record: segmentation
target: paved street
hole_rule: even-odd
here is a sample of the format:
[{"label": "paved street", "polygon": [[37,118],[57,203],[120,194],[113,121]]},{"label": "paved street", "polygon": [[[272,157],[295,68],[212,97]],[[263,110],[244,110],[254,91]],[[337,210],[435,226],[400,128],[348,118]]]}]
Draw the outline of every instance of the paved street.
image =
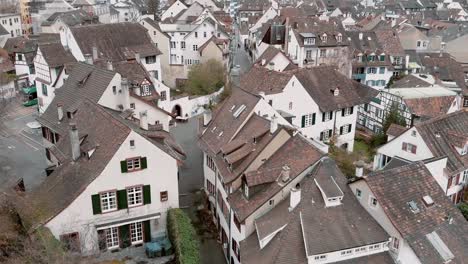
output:
[{"label": "paved street", "polygon": [[45,177],[45,169],[47,165],[45,158],[44,149],[42,146],[42,138],[40,129],[31,129],[26,126],[27,123],[35,121],[36,111],[35,107],[26,108],[22,106],[18,100],[14,100],[0,111],[0,190],[8,187],[16,183],[19,178],[24,178],[26,188],[30,189],[38,185]]},{"label": "paved street", "polygon": [[[190,118],[187,123],[177,123],[177,126],[171,129],[171,134],[183,148],[187,157],[179,171],[179,181],[180,207],[184,209],[190,216],[193,219],[198,221],[196,214],[197,207],[200,205],[201,189],[203,186],[203,155],[197,144],[198,132],[198,117]],[[204,237],[201,242],[201,263],[211,263],[216,264],[221,263],[225,263],[226,261],[222,252],[221,245],[214,239]]]},{"label": "paved street", "polygon": [[[240,40],[240,37],[238,27],[235,23],[233,29],[235,33],[235,37],[233,38],[233,42],[231,46],[233,55],[233,67],[231,71],[232,80],[238,87],[240,80],[238,76],[250,70],[252,66],[251,59]],[[236,67],[238,64],[239,68]],[[238,47],[240,43],[240,48]]]}]

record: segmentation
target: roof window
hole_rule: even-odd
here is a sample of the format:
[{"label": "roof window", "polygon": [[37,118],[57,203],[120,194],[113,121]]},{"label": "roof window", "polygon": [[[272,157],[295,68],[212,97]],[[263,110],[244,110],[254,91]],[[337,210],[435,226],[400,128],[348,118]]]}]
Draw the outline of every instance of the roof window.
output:
[{"label": "roof window", "polygon": [[408,206],[409,206],[411,211],[416,214],[417,213],[421,212],[420,211],[420,210],[416,202],[412,200],[409,203],[408,201]]},{"label": "roof window", "polygon": [[246,107],[244,104],[240,106],[233,114],[234,118],[238,118],[241,114],[246,108]]},{"label": "roof window", "polygon": [[428,195],[427,195],[422,198],[424,203],[427,206],[425,207],[430,207],[430,206],[434,205],[434,202],[432,198]]}]

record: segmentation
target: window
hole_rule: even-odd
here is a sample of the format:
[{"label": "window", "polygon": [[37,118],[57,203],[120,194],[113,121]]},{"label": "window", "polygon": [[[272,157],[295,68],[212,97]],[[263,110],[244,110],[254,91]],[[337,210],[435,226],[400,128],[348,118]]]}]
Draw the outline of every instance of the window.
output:
[{"label": "window", "polygon": [[316,114],[314,113],[310,113],[312,114],[307,114],[302,116],[302,122],[301,127],[306,127],[311,126],[315,124],[315,118]]},{"label": "window", "polygon": [[151,64],[156,63],[156,56],[149,56],[145,58],[146,62],[146,64]]},{"label": "window", "polygon": [[185,49],[186,48],[186,44],[185,41],[182,41],[181,44],[181,49]]},{"label": "window", "polygon": [[385,72],[385,67],[380,67],[379,70],[379,74],[384,74]]},{"label": "window", "polygon": [[16,55],[18,56],[18,61],[22,61],[23,59],[23,55],[21,54]]},{"label": "window", "polygon": [[272,199],[273,200],[269,200],[269,205],[272,206],[274,205],[274,200]]},{"label": "window", "polygon": [[112,90],[113,94],[116,94],[117,93],[117,89],[116,86],[112,86]]},{"label": "window", "polygon": [[350,133],[352,129],[352,125],[350,124],[342,126],[340,128],[340,135],[342,135]]},{"label": "window", "polygon": [[47,85],[43,84],[42,85],[42,94],[45,96],[49,95],[48,94]]},{"label": "window", "polygon": [[411,133],[412,136],[415,137],[416,137],[417,133],[414,129]]},{"label": "window", "polygon": [[110,249],[115,248],[119,246],[119,242],[118,229],[117,227],[113,227],[111,228],[105,229],[106,241],[106,245],[108,249]]},{"label": "window", "polygon": [[232,249],[237,258],[238,260],[239,258],[239,248],[237,243],[234,239],[233,237],[232,240]]},{"label": "window", "polygon": [[312,59],[312,50],[307,50],[306,53],[306,59]]},{"label": "window", "polygon": [[168,193],[167,191],[164,191],[160,192],[160,198],[161,202],[169,201],[168,200]]},{"label": "window", "polygon": [[138,222],[130,224],[131,243],[133,244],[137,244],[143,242],[143,231],[142,222]]},{"label": "window", "polygon": [[325,44],[327,41],[327,36],[328,35],[324,34],[322,36],[322,40]]},{"label": "window", "polygon": [[356,196],[359,198],[363,197],[362,196],[362,191],[360,189],[356,189]]},{"label": "window", "polygon": [[216,168],[215,164],[213,160],[210,156],[207,155],[206,158],[207,156],[206,164],[207,162],[207,167],[214,171],[215,172],[216,172]]},{"label": "window", "polygon": [[155,31],[153,31],[153,35],[156,36],[157,34],[157,32]]},{"label": "window", "polygon": [[329,140],[332,136],[332,132],[333,133],[331,129],[327,129],[329,130],[324,130],[324,131],[320,133],[320,140],[325,142]]},{"label": "window", "polygon": [[139,157],[138,158],[134,158],[128,159],[126,160],[127,164],[127,170],[130,171],[139,170],[141,167],[141,161]]},{"label": "window", "polygon": [[320,49],[320,57],[326,57],[326,49]]},{"label": "window", "polygon": [[347,108],[343,108],[342,111],[342,116],[348,116],[352,114],[353,114],[353,107],[349,107]]},{"label": "window", "polygon": [[108,212],[112,211],[117,210],[117,205],[116,192],[114,191],[110,191],[112,192],[106,192],[100,193],[101,204],[101,208],[102,212]]},{"label": "window", "polygon": [[421,47],[421,41],[419,39],[417,42],[417,47]]},{"label": "window", "polygon": [[333,112],[331,111],[329,112],[324,112],[322,117],[322,121],[325,122],[331,120],[333,116]]},{"label": "window", "polygon": [[380,55],[379,60],[381,61],[385,61],[385,55]]},{"label": "window", "polygon": [[175,41],[171,41],[170,43],[170,47],[174,49],[176,48],[176,42]]},{"label": "window", "polygon": [[367,57],[368,61],[372,61],[371,62],[375,61],[375,55],[368,55]]},{"label": "window", "polygon": [[140,91],[142,96],[147,96],[151,95],[150,86],[146,84],[145,84],[141,86],[141,91]]},{"label": "window", "polygon": [[131,109],[135,109],[135,103],[130,103],[130,107]]},{"label": "window", "polygon": [[399,239],[395,237],[392,237],[392,245],[391,243],[392,248],[398,250],[399,248]]},{"label": "window", "polygon": [[325,255],[318,255],[320,256],[315,256],[314,259],[320,261],[322,261],[326,260],[327,256]]},{"label": "window", "polygon": [[198,51],[198,45],[193,45],[193,51]]},{"label": "window", "polygon": [[129,145],[130,143],[130,148],[134,148],[135,146],[135,141],[134,140],[130,140]]},{"label": "window", "polygon": [[215,188],[214,184],[212,184],[207,178],[206,180],[207,190],[209,194],[214,195],[215,195]]},{"label": "window", "polygon": [[126,189],[127,195],[128,207],[132,207],[136,206],[143,205],[143,187],[141,186],[137,186],[133,187],[130,187]]},{"label": "window", "polygon": [[367,69],[367,73],[372,74],[376,74],[377,72],[377,68],[373,67],[371,67]]},{"label": "window", "polygon": [[410,143],[403,142],[402,145],[402,150],[415,154],[416,154],[417,148],[417,146]]},{"label": "window", "polygon": [[205,32],[203,32],[203,37],[206,38],[207,37],[207,33]]},{"label": "window", "polygon": [[60,240],[63,244],[67,250],[75,252],[80,252],[81,247],[80,245],[79,234],[76,232],[72,233],[71,233],[60,235]]},{"label": "window", "polygon": [[165,101],[167,98],[167,92],[165,91],[161,91],[160,94],[160,99],[161,101]]},{"label": "window", "polygon": [[341,251],[341,255],[344,256],[352,254],[353,251],[351,250],[343,250],[345,251]]},{"label": "window", "polygon": [[341,42],[342,40],[342,35],[340,34],[338,34],[336,38],[337,40],[337,42]]},{"label": "window", "polygon": [[293,106],[293,104],[294,103],[290,102],[289,103],[288,109],[291,110],[292,110]]},{"label": "window", "polygon": [[376,207],[378,203],[376,198],[372,197],[370,197],[370,206],[372,207]]},{"label": "window", "polygon": [[314,45],[315,43],[315,38],[305,38],[304,40],[304,44],[307,45]]}]

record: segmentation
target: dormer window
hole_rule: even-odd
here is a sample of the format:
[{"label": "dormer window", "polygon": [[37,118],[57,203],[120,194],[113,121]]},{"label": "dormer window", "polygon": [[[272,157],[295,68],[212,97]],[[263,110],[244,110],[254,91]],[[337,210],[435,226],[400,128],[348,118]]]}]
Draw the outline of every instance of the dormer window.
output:
[{"label": "dormer window", "polygon": [[342,36],[340,32],[336,37],[337,42],[342,42]]},{"label": "dormer window", "polygon": [[311,38],[313,37],[309,38],[304,38],[304,45],[314,45],[315,43],[315,38]]},{"label": "dormer window", "polygon": [[371,54],[367,56],[368,60],[369,61],[373,61],[371,62],[375,61],[375,55],[373,54]]},{"label": "dormer window", "polygon": [[140,89],[141,89],[140,92],[142,96],[147,96],[151,95],[151,93],[150,88],[148,84],[143,84],[145,85],[142,85]]},{"label": "dormer window", "polygon": [[340,92],[338,86],[337,88],[333,90],[333,94],[334,96],[338,96]]},{"label": "dormer window", "polygon": [[326,43],[327,41],[327,35],[324,33],[322,36],[322,42]]},{"label": "dormer window", "polygon": [[244,183],[244,194],[246,198],[249,198],[249,188],[247,184],[248,183]]},{"label": "dormer window", "polygon": [[379,61],[385,61],[385,54],[381,54],[379,57]]}]

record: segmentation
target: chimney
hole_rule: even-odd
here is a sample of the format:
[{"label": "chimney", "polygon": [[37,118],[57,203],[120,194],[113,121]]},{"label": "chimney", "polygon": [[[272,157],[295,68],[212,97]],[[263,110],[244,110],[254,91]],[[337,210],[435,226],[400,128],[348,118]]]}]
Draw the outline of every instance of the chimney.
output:
[{"label": "chimney", "polygon": [[107,66],[106,64],[107,68],[106,66],[107,70],[111,71],[115,70],[113,69],[113,65],[111,61],[107,61]]},{"label": "chimney", "polygon": [[289,211],[291,211],[300,203],[301,199],[301,192],[300,183],[297,183],[295,187],[291,189],[290,196],[290,202]]},{"label": "chimney", "polygon": [[97,46],[93,46],[92,49],[92,57],[93,61],[96,61],[98,58],[98,51]]},{"label": "chimney", "polygon": [[144,130],[148,130],[147,113],[147,111],[142,111],[139,113],[140,117],[140,128]]},{"label": "chimney", "polygon": [[363,34],[361,31],[359,34],[359,40],[362,40],[363,38]]},{"label": "chimney", "polygon": [[58,103],[57,105],[57,109],[58,117],[59,121],[62,121],[63,117],[63,105],[62,103]]},{"label": "chimney", "polygon": [[71,152],[73,161],[76,161],[80,156],[80,142],[78,130],[76,126],[76,123],[70,123],[70,129],[69,133],[71,146]]},{"label": "chimney", "polygon": [[284,165],[282,168],[281,175],[281,179],[283,183],[287,182],[290,178],[290,167],[288,165]]},{"label": "chimney", "polygon": [[205,110],[203,114],[203,125],[206,126],[209,124],[212,118],[212,111],[209,109],[205,109]]},{"label": "chimney", "polygon": [[271,134],[275,133],[278,128],[278,123],[276,115],[273,115],[270,122],[270,132]]},{"label": "chimney", "polygon": [[265,66],[266,62],[266,59],[262,59],[261,61],[261,65],[264,66]]},{"label": "chimney", "polygon": [[274,69],[274,62],[270,62],[268,65],[268,69],[271,71],[275,70]]},{"label": "chimney", "polygon": [[92,65],[93,65],[93,58],[91,54],[86,54],[84,55],[85,61],[86,63]]},{"label": "chimney", "polygon": [[359,178],[363,176],[364,161],[360,160],[355,163],[356,170],[355,168],[355,176]]},{"label": "chimney", "polygon": [[136,52],[134,55],[135,57],[136,62],[139,64],[141,63],[141,59],[140,54]]}]

